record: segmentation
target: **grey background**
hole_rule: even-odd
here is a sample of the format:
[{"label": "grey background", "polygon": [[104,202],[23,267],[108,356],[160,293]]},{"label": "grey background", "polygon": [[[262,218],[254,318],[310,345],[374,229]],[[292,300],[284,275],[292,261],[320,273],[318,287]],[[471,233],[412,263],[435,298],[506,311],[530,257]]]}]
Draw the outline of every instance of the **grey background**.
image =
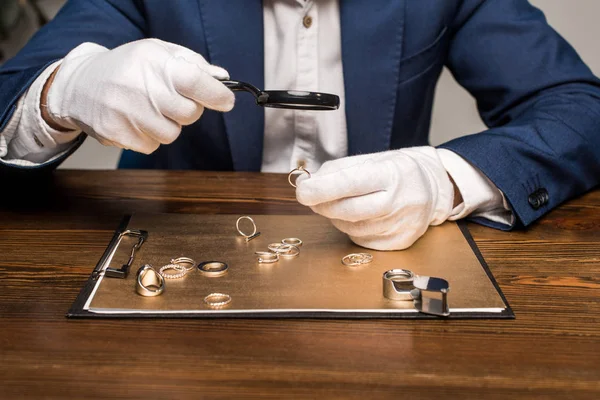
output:
[{"label": "grey background", "polygon": [[[530,0],[532,4],[542,9],[551,25],[569,41],[588,64],[596,75],[600,75],[600,53],[597,40],[600,36],[600,24],[596,23],[600,12],[600,0]],[[473,98],[457,84],[445,69],[437,86],[431,129],[431,144],[436,145],[460,136],[483,131],[485,127],[477,114]],[[93,139],[88,139],[81,148],[64,163],[60,168],[95,169],[115,169],[121,151],[115,148],[103,146]],[[9,55],[20,47],[35,28],[30,25],[20,27],[19,40],[15,40],[0,42],[0,49]],[[49,17],[53,17],[65,0],[37,0],[38,8]]]}]

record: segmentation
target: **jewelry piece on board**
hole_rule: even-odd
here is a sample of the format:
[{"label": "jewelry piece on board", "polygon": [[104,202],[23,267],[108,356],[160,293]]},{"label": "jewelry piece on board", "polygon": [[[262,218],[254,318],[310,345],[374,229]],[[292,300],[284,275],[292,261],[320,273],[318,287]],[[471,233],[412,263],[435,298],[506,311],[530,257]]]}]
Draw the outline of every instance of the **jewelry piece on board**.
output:
[{"label": "jewelry piece on board", "polygon": [[138,271],[136,277],[136,291],[139,295],[147,297],[152,297],[161,295],[165,289],[165,279],[149,264],[144,264]]},{"label": "jewelry piece on board", "polygon": [[273,252],[281,254],[284,253],[288,252],[293,249],[291,248],[297,247],[293,245],[286,244],[280,243],[272,243],[268,245],[268,249]]},{"label": "jewelry piece on board", "polygon": [[294,180],[293,182],[292,180],[292,176],[297,173],[302,174],[302,173],[306,173],[308,176],[309,179],[311,177],[311,173],[305,169],[304,168],[303,166],[299,166],[291,171],[288,175],[288,181],[291,186],[295,188],[297,187]]},{"label": "jewelry piece on board", "polygon": [[[239,234],[245,238],[246,242],[248,242],[253,239],[259,236],[260,236],[260,232],[257,232],[257,228],[256,224],[253,219],[249,216],[242,216],[237,219],[236,224],[236,228]],[[252,225],[253,229],[252,233],[248,234],[243,232],[240,227],[240,222],[243,220],[249,220]]]},{"label": "jewelry piece on board", "polygon": [[211,277],[216,277],[224,275],[228,271],[228,266],[226,263],[219,261],[206,261],[208,262],[203,262],[198,265],[198,269],[203,275]]},{"label": "jewelry piece on board", "polygon": [[[450,289],[448,281],[441,278],[415,275],[412,271],[403,269],[394,269],[384,272],[383,277],[383,294],[386,299],[397,301],[413,301],[415,307],[419,312],[439,316],[450,316],[450,311],[447,296]],[[424,292],[431,292],[441,294],[441,299],[435,297],[423,296]]]},{"label": "jewelry piece on board", "polygon": [[[194,260],[188,257],[178,257],[170,260],[170,264],[162,266],[159,270],[159,274],[166,279],[178,279],[182,278],[197,265]],[[170,270],[178,271],[175,273],[166,273]],[[181,264],[186,264],[191,265],[188,267]]]},{"label": "jewelry piece on board", "polygon": [[341,261],[343,265],[350,266],[355,266],[367,264],[373,261],[373,257],[370,253],[352,253],[343,257]]},{"label": "jewelry piece on board", "polygon": [[214,308],[218,308],[223,307],[230,303],[232,299],[230,295],[221,293],[211,293],[204,298],[204,302],[210,307]]},{"label": "jewelry piece on board", "polygon": [[278,252],[278,253],[280,257],[289,258],[294,258],[298,256],[300,252],[299,248],[295,246],[291,245],[283,245],[286,246],[290,246],[289,250],[288,250],[284,252]]},{"label": "jewelry piece on board", "polygon": [[291,245],[297,247],[299,247],[303,245],[303,241],[301,239],[297,238],[286,238],[281,241],[284,244]]},{"label": "jewelry piece on board", "polygon": [[188,272],[189,271],[193,270],[196,265],[196,262],[192,259],[188,257],[180,257],[170,260],[171,265],[172,264],[179,264],[177,265],[185,264],[189,264],[190,266],[185,268]]},{"label": "jewelry piece on board", "polygon": [[279,261],[279,254],[277,253],[261,251],[258,251],[254,253],[258,256],[258,260],[257,258],[258,263],[274,263]]},{"label": "jewelry piece on board", "polygon": [[[186,275],[188,271],[184,266],[177,264],[168,264],[161,267],[158,272],[163,278],[168,279],[178,279],[182,278]],[[169,271],[170,270],[178,271],[175,273],[168,273],[165,271]]]}]

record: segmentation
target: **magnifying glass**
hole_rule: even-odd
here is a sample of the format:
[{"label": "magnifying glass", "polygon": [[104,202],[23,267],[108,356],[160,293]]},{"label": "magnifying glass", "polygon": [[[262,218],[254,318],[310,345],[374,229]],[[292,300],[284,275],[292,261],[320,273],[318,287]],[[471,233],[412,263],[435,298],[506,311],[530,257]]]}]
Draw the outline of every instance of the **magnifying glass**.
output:
[{"label": "magnifying glass", "polygon": [[340,101],[338,96],[333,94],[303,91],[283,90],[265,90],[263,91],[248,83],[231,80],[221,82],[232,91],[245,91],[250,93],[255,97],[257,105],[265,107],[310,110],[338,110]]}]

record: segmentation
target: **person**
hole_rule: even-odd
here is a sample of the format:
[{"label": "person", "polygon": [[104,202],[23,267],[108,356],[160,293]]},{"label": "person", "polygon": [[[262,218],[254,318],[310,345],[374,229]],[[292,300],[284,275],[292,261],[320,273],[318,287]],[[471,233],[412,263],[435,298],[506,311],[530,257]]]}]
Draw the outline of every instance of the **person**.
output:
[{"label": "person", "polygon": [[[430,226],[469,216],[473,221],[503,230],[529,225],[557,205],[596,186],[600,175],[600,84],[571,46],[548,25],[542,13],[525,0],[380,0],[263,0],[212,1],[72,0],[0,72],[0,174],[52,170],[79,146],[87,134],[104,144],[124,148],[120,168],[156,168],[286,172],[302,164],[313,176],[299,179],[296,199],[326,217],[358,245],[381,250],[405,249],[413,244]],[[435,85],[444,64],[477,101],[479,113],[489,129],[453,140],[434,149],[427,141]],[[236,97],[220,81],[229,77],[265,88],[319,91],[340,94],[341,109],[331,112],[259,109],[248,95]]]}]

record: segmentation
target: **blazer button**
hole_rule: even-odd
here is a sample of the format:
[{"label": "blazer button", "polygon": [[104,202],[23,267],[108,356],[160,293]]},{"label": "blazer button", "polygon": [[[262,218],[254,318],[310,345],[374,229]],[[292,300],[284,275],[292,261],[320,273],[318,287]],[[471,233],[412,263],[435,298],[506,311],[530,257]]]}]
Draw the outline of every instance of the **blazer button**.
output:
[{"label": "blazer button", "polygon": [[531,207],[535,210],[536,210],[543,206],[547,204],[549,200],[549,195],[546,189],[544,188],[540,188],[529,195],[528,200],[529,203]]},{"label": "blazer button", "polygon": [[547,204],[549,200],[549,196],[548,192],[545,188],[541,188],[537,190],[539,191],[540,195],[542,201],[542,205],[546,205]]},{"label": "blazer button", "polygon": [[533,193],[528,197],[528,201],[531,207],[535,210],[539,209],[541,206],[541,202],[538,196],[534,193]]}]

